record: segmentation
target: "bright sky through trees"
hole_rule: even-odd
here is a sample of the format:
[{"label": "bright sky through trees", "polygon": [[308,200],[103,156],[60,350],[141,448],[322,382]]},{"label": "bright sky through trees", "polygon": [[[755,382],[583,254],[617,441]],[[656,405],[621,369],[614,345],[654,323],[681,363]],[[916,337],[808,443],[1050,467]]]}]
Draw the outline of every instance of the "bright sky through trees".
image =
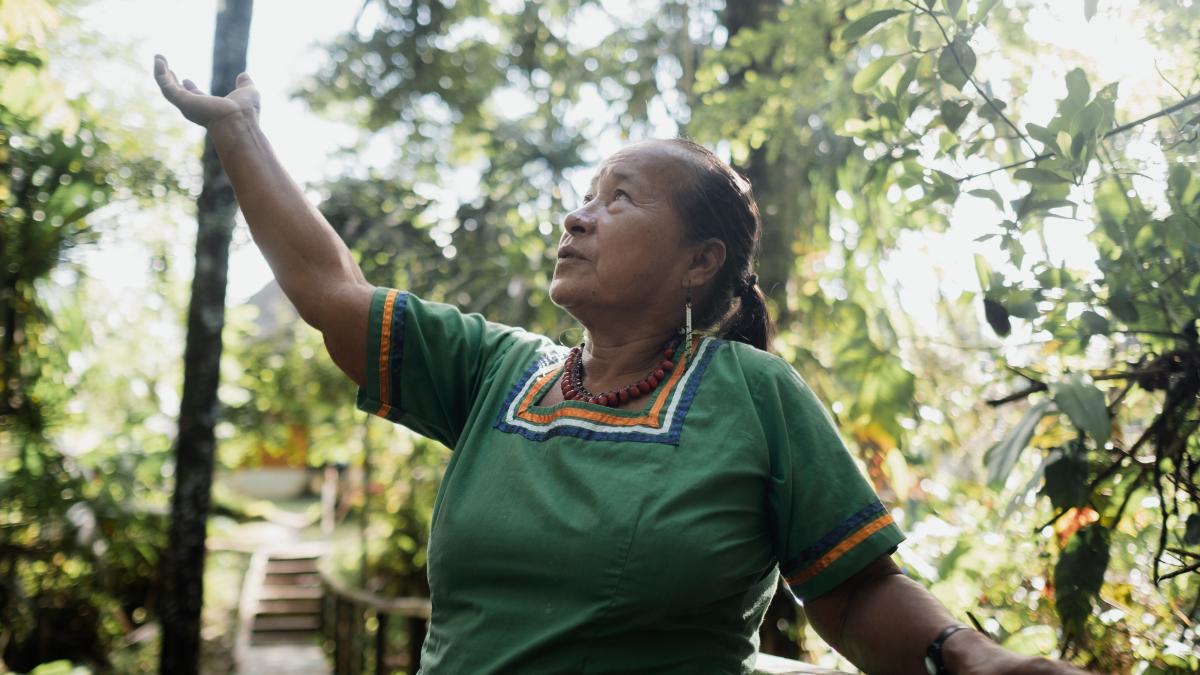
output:
[{"label": "bright sky through trees", "polygon": [[[317,45],[351,29],[362,3],[307,0],[260,0],[256,4],[248,68],[263,96],[263,126],[288,168],[302,184],[318,181],[338,171],[328,156],[355,139],[354,127],[319,117],[288,95],[302,78],[313,72],[325,55]],[[97,72],[64,72],[64,79],[98,76],[149,98],[153,115],[167,112],[148,74],[153,53],[164,52],[176,72],[206,88],[211,69],[213,0],[100,0],[85,8],[83,16],[93,29],[111,40],[128,44],[138,64],[146,64],[145,72],[100,64]],[[1152,112],[1157,96],[1169,86],[1155,71],[1154,51],[1144,34],[1154,28],[1138,15],[1137,3],[1107,3],[1092,21],[1085,22],[1081,2],[1063,2],[1035,14],[1026,31],[1033,39],[1076,54],[1104,82],[1121,81],[1121,97],[1130,107]],[[910,233],[883,272],[902,290],[897,296],[918,324],[932,324],[934,308],[930,300],[939,284],[949,297],[976,286],[971,250],[979,248],[972,241],[1000,218],[986,199],[960,202],[952,220],[953,227],[945,233]],[[236,236],[230,272],[229,303],[240,303],[270,279],[269,272],[243,227]],[[1087,268],[1095,253],[1082,239],[1091,226],[1085,221],[1061,220],[1046,233],[1050,254],[1064,257],[1072,268]],[[1027,110],[1044,109],[1046,120],[1053,114],[1055,100],[1062,95],[1063,77],[1070,64],[1050,62],[1036,71]],[[128,258],[110,252],[89,262],[96,276],[114,280],[129,274]],[[996,83],[1001,98],[1009,67],[1005,62],[982,60],[978,68],[985,81]],[[597,140],[597,158],[605,155],[623,142],[612,135]],[[370,4],[360,17],[358,30],[369,30],[376,18]],[[675,129],[661,109],[656,124],[659,134],[670,135]],[[590,22],[580,28],[583,44],[604,27]],[[197,148],[203,136],[200,128],[188,127],[185,139]],[[982,33],[976,36],[983,54],[995,39]],[[992,253],[994,265],[1004,264],[998,247]],[[628,9],[629,2],[606,2],[621,9]],[[383,160],[370,156],[362,158],[362,164]],[[1029,251],[1040,251],[1040,245],[1029,245]],[[1138,189],[1153,194],[1143,183]]]}]

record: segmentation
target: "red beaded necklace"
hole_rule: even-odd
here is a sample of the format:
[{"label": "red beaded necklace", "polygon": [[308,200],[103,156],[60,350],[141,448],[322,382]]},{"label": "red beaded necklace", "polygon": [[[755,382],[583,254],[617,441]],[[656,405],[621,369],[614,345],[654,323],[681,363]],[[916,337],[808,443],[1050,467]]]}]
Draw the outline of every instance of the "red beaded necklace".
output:
[{"label": "red beaded necklace", "polygon": [[677,337],[667,343],[662,352],[663,360],[644,378],[632,384],[597,395],[590,392],[584,385],[584,374],[582,354],[583,344],[572,348],[564,365],[564,371],[559,383],[564,400],[576,400],[608,407],[617,407],[632,399],[636,399],[654,390],[658,385],[675,366],[674,353],[679,341]]}]

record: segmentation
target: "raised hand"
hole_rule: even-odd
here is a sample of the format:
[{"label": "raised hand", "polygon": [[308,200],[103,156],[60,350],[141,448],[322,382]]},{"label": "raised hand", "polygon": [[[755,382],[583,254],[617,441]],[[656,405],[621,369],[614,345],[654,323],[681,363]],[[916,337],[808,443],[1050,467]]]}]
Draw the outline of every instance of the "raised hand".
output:
[{"label": "raised hand", "polygon": [[210,129],[216,123],[240,118],[256,120],[260,109],[260,95],[249,76],[245,72],[237,76],[235,89],[225,97],[212,96],[200,90],[191,80],[185,79],[180,83],[174,72],[170,70],[164,56],[155,55],[154,76],[165,98],[180,110],[186,119]]}]

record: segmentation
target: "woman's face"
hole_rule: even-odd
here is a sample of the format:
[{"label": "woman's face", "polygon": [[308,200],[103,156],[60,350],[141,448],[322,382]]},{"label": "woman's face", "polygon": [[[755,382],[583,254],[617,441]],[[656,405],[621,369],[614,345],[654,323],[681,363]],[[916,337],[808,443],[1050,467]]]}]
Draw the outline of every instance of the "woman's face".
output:
[{"label": "woman's face", "polygon": [[585,323],[609,315],[633,317],[665,312],[682,316],[685,279],[688,263],[683,224],[670,199],[672,186],[691,177],[685,162],[669,145],[659,142],[646,142],[623,149],[606,160],[593,178],[583,205],[566,215],[550,292],[551,300]]}]

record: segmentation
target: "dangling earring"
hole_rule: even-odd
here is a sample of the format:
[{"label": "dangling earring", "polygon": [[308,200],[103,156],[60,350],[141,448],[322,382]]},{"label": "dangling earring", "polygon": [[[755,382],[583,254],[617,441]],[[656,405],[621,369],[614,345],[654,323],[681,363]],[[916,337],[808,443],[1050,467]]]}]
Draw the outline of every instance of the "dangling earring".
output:
[{"label": "dangling earring", "polygon": [[692,312],[692,302],[690,282],[689,279],[686,291],[685,308],[684,355],[690,359],[693,339]]}]

